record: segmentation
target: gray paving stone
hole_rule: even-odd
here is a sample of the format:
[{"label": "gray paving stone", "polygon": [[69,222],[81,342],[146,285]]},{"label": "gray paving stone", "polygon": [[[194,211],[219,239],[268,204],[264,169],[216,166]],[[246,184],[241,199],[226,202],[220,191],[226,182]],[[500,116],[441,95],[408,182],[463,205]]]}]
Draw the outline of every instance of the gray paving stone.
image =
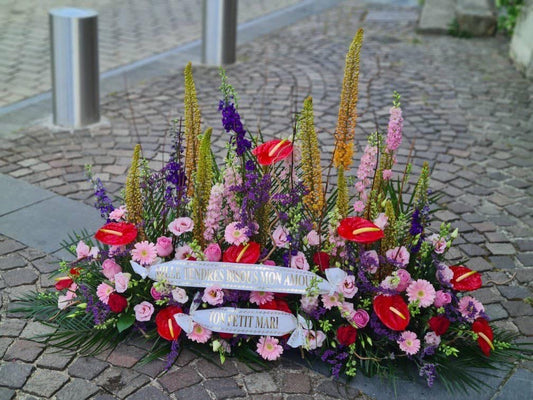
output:
[{"label": "gray paving stone", "polygon": [[524,254],[520,254],[517,256],[520,262],[526,267],[532,267],[533,265],[533,253],[528,253]]},{"label": "gray paving stone", "polygon": [[465,265],[470,268],[476,271],[481,272],[490,270],[494,267],[483,258],[481,257],[474,257],[467,261]]},{"label": "gray paving stone", "polygon": [[273,392],[277,391],[277,386],[272,377],[269,373],[264,372],[264,373],[251,374],[246,376],[244,380],[248,393],[252,394],[256,394]]},{"label": "gray paving stone", "polygon": [[80,357],[73,362],[68,369],[68,372],[70,376],[82,378],[91,380],[98,376],[102,371],[108,367],[108,363],[99,360],[93,357]]},{"label": "gray paving stone", "polygon": [[24,328],[27,322],[24,320],[13,318],[7,318],[0,322],[0,331],[2,332],[2,336],[13,337],[18,337]]},{"label": "gray paving stone", "polygon": [[96,378],[95,383],[110,393],[120,398],[123,398],[129,395],[150,381],[146,376],[138,374],[131,370],[122,368],[111,367],[107,369]]},{"label": "gray paving stone", "polygon": [[202,381],[202,378],[197,372],[194,368],[184,367],[176,371],[167,373],[158,379],[160,383],[167,391],[171,393],[176,391],[196,384]]},{"label": "gray paving stone", "polygon": [[12,269],[23,267],[27,266],[27,261],[22,257],[18,254],[10,254],[8,255],[0,258],[0,270],[6,271]]},{"label": "gray paving stone", "polygon": [[245,391],[236,383],[234,379],[227,378],[223,379],[209,379],[203,384],[206,389],[214,393],[215,397],[216,398],[221,400],[226,399],[230,399],[247,395],[246,394]]},{"label": "gray paving stone", "polygon": [[2,387],[0,387],[0,398],[4,400],[10,400],[14,399],[16,392],[15,394],[15,390]]},{"label": "gray paving stone", "polygon": [[533,315],[533,306],[523,301],[509,301],[502,304],[512,317],[521,316]]},{"label": "gray paving stone", "polygon": [[129,400],[167,400],[171,398],[162,392],[162,391],[152,386],[150,386],[141,389],[137,392],[126,398]]},{"label": "gray paving stone", "polygon": [[202,385],[199,384],[194,386],[183,389],[175,393],[177,400],[203,400],[211,398],[209,394],[206,390]]},{"label": "gray paving stone", "polygon": [[9,239],[4,241],[0,242],[0,256],[15,252],[15,251],[23,249],[25,246],[21,243],[18,242],[14,240]]},{"label": "gray paving stone", "polygon": [[487,244],[486,245],[487,249],[494,255],[510,255],[515,254],[516,251],[512,245],[507,243],[489,243]]},{"label": "gray paving stone", "polygon": [[207,379],[212,378],[230,377],[238,374],[238,371],[235,366],[232,362],[225,362],[223,366],[218,359],[212,360],[200,359],[196,365],[198,372]]},{"label": "gray paving stone", "polygon": [[492,321],[500,320],[508,317],[508,312],[503,308],[501,304],[487,304],[489,305],[485,305],[485,310],[488,315]]},{"label": "gray paving stone", "polygon": [[311,390],[311,383],[309,377],[304,373],[288,373],[283,376],[282,393],[309,393]]},{"label": "gray paving stone", "polygon": [[0,387],[6,387],[14,389],[19,389],[23,387],[31,373],[34,367],[31,365],[18,362],[7,362],[0,365]]},{"label": "gray paving stone", "polygon": [[23,340],[16,340],[7,351],[3,357],[7,360],[20,360],[26,362],[31,362],[35,361],[38,357],[44,350],[44,345],[33,341]]},{"label": "gray paving stone", "polygon": [[30,393],[48,398],[49,398],[63,386],[68,381],[68,377],[56,371],[41,369],[37,369],[28,380],[24,386],[24,390]]},{"label": "gray paving stone", "polygon": [[495,398],[495,400],[513,400],[517,399],[530,397],[531,394],[533,394],[533,373],[525,369],[519,368],[511,377],[506,383],[499,393]]},{"label": "gray paving stone", "polygon": [[70,352],[62,351],[59,349],[51,347],[48,347],[37,361],[36,366],[49,369],[58,370],[63,370],[70,362],[74,358],[74,354]]},{"label": "gray paving stone", "polygon": [[498,287],[498,289],[502,294],[504,297],[510,300],[521,300],[527,297],[531,296],[532,292],[526,288],[518,286],[502,286]]},{"label": "gray paving stone", "polygon": [[528,336],[533,336],[533,318],[530,317],[532,316],[525,316],[523,317],[518,317],[513,319],[513,321],[516,325],[522,334]]},{"label": "gray paving stone", "polygon": [[14,211],[54,196],[55,195],[51,192],[41,189],[37,186],[31,185],[23,181],[15,179],[9,176],[0,173],[0,187],[5,189],[0,192],[0,216],[5,215]]},{"label": "gray paving stone", "polygon": [[512,269],[515,267],[515,263],[511,257],[507,256],[493,256],[489,257],[490,262],[497,268],[508,269]]},{"label": "gray paving stone", "polygon": [[37,274],[30,268],[19,268],[3,272],[3,276],[8,286],[13,287],[27,284],[31,284],[36,282],[38,278]]}]

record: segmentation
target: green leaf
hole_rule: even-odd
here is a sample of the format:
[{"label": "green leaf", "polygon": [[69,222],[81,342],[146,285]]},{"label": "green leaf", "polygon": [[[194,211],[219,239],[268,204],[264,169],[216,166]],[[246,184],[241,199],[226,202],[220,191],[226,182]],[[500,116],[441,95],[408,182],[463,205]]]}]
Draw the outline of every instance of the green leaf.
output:
[{"label": "green leaf", "polygon": [[130,314],[124,314],[118,319],[117,324],[117,328],[119,332],[122,332],[132,326],[135,321],[135,316]]}]

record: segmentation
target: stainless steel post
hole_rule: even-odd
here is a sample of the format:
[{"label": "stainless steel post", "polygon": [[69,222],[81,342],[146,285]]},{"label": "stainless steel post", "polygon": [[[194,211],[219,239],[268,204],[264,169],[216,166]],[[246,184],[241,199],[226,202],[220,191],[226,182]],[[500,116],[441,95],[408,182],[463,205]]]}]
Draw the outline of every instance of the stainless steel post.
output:
[{"label": "stainless steel post", "polygon": [[75,128],[98,122],[100,118],[99,105],[99,71],[97,21],[97,11],[65,7],[49,10],[53,99],[53,124]]},{"label": "stainless steel post", "polygon": [[236,58],[237,11],[237,0],[204,0],[203,5],[203,25],[202,48],[202,60],[204,64],[213,65],[221,65],[234,63]]}]

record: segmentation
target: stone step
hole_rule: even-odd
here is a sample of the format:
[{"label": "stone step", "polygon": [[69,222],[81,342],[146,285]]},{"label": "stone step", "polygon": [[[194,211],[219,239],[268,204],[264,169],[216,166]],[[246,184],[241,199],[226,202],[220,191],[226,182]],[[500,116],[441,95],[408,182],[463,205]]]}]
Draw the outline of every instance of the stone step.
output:
[{"label": "stone step", "polygon": [[477,36],[488,36],[492,35],[496,32],[497,24],[497,16],[493,0],[426,0],[420,16],[418,31],[424,33],[445,34],[449,32],[451,24],[456,24],[455,28],[460,35]]}]

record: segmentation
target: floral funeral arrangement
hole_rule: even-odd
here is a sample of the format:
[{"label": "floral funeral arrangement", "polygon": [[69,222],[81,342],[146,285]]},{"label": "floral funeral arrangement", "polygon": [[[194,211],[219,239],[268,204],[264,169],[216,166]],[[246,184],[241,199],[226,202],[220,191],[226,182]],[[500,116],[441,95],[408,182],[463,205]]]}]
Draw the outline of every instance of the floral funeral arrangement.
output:
[{"label": "floral funeral arrangement", "polygon": [[331,366],[333,376],[362,374],[394,377],[414,369],[431,386],[437,377],[451,390],[484,385],[472,372],[472,368],[496,368],[522,355],[509,334],[497,334],[491,327],[483,306],[470,292],[483,286],[480,274],[461,265],[447,266],[444,256],[459,233],[443,223],[437,232],[429,232],[432,204],[437,197],[429,192],[429,166],[425,163],[417,179],[411,179],[411,163],[397,177],[393,172],[402,138],[403,117],[396,92],[387,131],[371,134],[354,177],[350,177],[357,113],[359,61],[363,32],[359,29],[348,51],[335,136],[336,145],[329,165],[324,171],[314,122],[312,98],[306,98],[287,137],[264,141],[260,135],[251,135],[240,119],[237,96],[222,70],[221,99],[218,106],[222,119],[223,134],[228,137],[227,154],[219,166],[211,148],[212,128],[201,131],[201,119],[190,63],[185,70],[185,122],[175,121],[172,131],[173,145],[169,160],[161,170],[152,171],[136,145],[121,204],[115,208],[100,180],[89,174],[95,186],[97,205],[106,221],[93,237],[83,233],[64,245],[77,259],[59,264],[54,292],[34,293],[19,301],[19,309],[58,328],[48,336],[56,345],[90,354],[115,345],[130,335],[143,335],[152,345],[146,360],[166,355],[169,368],[183,348],[219,353],[222,363],[228,355],[255,362],[274,361],[294,348]]}]

